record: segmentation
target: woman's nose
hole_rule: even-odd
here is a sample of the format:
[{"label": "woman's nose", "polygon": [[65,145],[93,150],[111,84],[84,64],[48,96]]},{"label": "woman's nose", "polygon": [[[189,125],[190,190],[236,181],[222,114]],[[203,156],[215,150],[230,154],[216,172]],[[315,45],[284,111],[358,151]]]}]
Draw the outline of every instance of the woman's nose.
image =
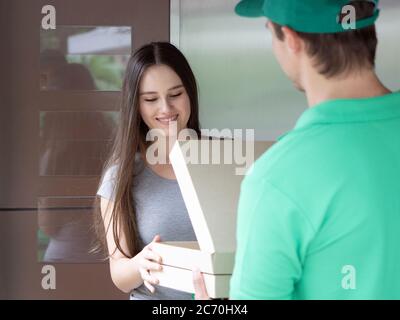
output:
[{"label": "woman's nose", "polygon": [[165,98],[161,99],[160,107],[161,111],[166,112],[170,111],[172,108],[171,102],[167,99],[169,98]]}]

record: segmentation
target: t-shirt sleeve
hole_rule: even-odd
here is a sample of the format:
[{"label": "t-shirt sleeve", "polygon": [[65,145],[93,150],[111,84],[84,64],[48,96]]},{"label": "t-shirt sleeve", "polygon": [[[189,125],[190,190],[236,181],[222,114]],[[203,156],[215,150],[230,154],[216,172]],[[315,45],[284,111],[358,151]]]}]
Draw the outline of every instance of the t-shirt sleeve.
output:
[{"label": "t-shirt sleeve", "polygon": [[257,299],[261,300],[284,299],[292,299],[295,285],[301,277],[303,264],[308,246],[314,234],[314,229],[305,215],[288,196],[266,180],[246,182],[246,178],[241,187],[238,212],[237,241],[237,249],[234,270],[231,281],[230,292],[230,299]]},{"label": "t-shirt sleeve", "polygon": [[116,176],[117,166],[115,165],[108,168],[105,173],[99,188],[96,194],[108,200],[114,201],[115,197],[115,186]]}]

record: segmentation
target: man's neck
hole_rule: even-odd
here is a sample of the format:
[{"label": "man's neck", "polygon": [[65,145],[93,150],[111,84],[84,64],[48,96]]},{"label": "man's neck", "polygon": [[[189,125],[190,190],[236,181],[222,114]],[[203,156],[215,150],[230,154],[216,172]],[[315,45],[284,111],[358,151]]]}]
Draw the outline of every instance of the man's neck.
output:
[{"label": "man's neck", "polygon": [[341,99],[346,99],[369,98],[384,95],[392,92],[382,84],[373,70],[366,70],[340,77],[328,79],[313,70],[304,76],[303,81],[309,107],[313,107],[328,100]]}]

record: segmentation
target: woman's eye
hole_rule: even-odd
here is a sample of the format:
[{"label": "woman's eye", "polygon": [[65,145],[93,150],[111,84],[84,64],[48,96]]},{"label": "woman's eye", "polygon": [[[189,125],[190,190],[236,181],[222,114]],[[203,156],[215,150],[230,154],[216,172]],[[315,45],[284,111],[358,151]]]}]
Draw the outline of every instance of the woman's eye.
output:
[{"label": "woman's eye", "polygon": [[157,98],[154,98],[150,99],[145,99],[146,102],[154,102],[158,99]]},{"label": "woman's eye", "polygon": [[172,95],[170,95],[171,98],[175,98],[180,96],[182,93],[182,92]]}]

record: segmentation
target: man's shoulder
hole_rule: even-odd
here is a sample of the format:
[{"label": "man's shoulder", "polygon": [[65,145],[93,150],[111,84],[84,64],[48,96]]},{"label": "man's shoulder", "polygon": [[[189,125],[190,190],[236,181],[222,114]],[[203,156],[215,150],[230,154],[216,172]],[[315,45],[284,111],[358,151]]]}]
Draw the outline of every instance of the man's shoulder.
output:
[{"label": "man's shoulder", "polygon": [[329,174],[338,170],[338,164],[344,161],[337,161],[339,157],[345,156],[343,149],[342,151],[343,142],[338,136],[337,130],[326,126],[315,126],[306,130],[294,130],[290,131],[281,138],[256,161],[244,180],[256,182],[263,180],[275,181],[279,183],[282,181],[293,181],[294,184],[300,179],[312,179],[314,174],[319,170],[323,174]]},{"label": "man's shoulder", "polygon": [[[316,127],[308,130],[290,132],[283,137],[257,160],[249,171],[242,183],[241,192],[252,200],[266,197],[271,201],[279,201],[283,207],[283,200],[295,207],[306,216],[316,230],[323,219],[323,212],[313,210],[314,206],[329,200],[332,190],[340,183],[336,183],[332,188],[331,181],[343,174],[339,164],[334,157],[335,150],[329,151],[329,142],[334,140],[328,132],[323,128]],[[320,195],[317,203],[315,195]],[[333,149],[338,148],[334,145]]]}]

